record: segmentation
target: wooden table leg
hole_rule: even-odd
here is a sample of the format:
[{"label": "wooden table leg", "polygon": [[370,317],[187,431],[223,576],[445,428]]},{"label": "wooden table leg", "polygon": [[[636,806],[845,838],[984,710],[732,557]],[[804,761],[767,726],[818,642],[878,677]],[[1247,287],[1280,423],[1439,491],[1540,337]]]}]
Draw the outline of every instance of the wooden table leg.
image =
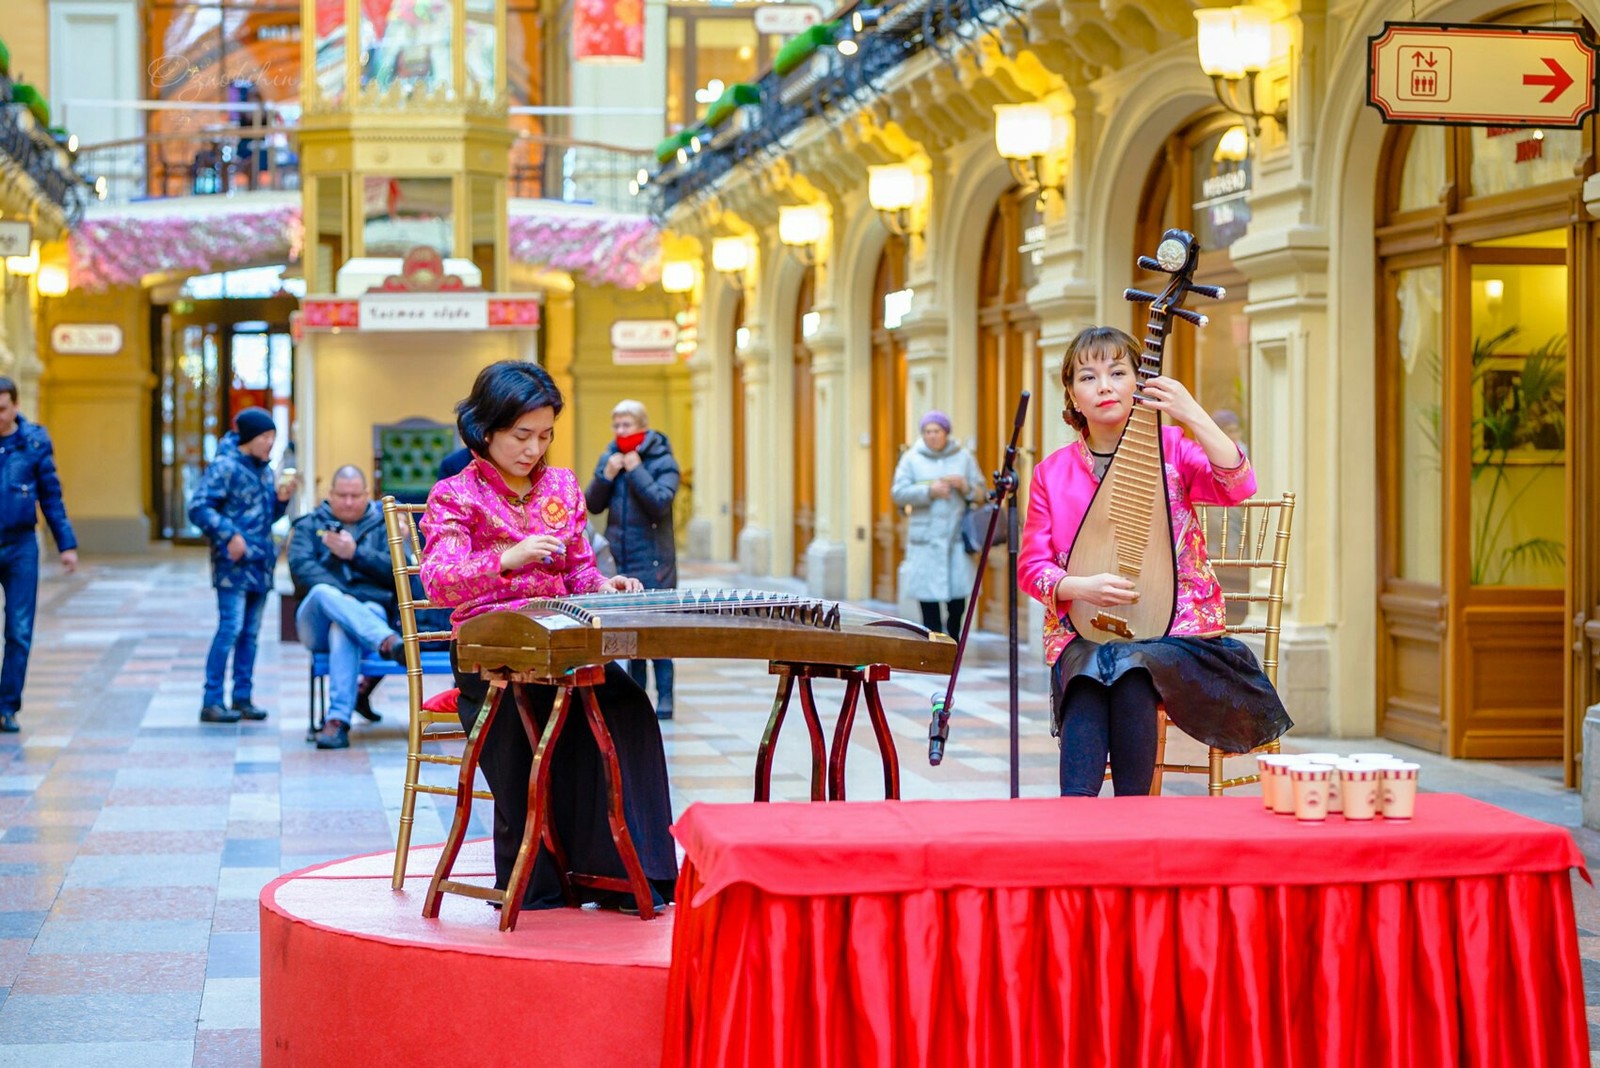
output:
[{"label": "wooden table leg", "polygon": [[778,671],[779,681],[772,709],[756,755],[754,791],[754,802],[766,802],[770,800],[770,786],[773,750],[787,711],[794,687],[794,676],[792,671],[786,667]]},{"label": "wooden table leg", "polygon": [[883,767],[886,799],[898,800],[900,796],[900,787],[897,750],[883,708],[876,678],[870,674],[865,684],[865,696],[870,719],[878,742]]},{"label": "wooden table leg", "polygon": [[829,800],[846,800],[845,771],[849,740],[862,683],[860,671],[851,671],[846,680],[846,688],[835,727],[829,763]]},{"label": "wooden table leg", "polygon": [[817,709],[810,674],[805,674],[801,676],[800,687],[801,708],[806,723],[811,750],[811,801],[821,801],[825,799],[824,787],[826,758],[825,737]]},{"label": "wooden table leg", "polygon": [[541,841],[548,846],[567,906],[574,907],[578,904],[575,891],[568,880],[565,857],[550,819],[548,791],[550,768],[547,758],[566,721],[570,705],[571,688],[558,687],[543,731],[539,732],[533,719],[531,706],[520,687],[513,687],[522,726],[534,751],[530,769],[524,830],[506,889],[499,924],[501,931],[514,930]]},{"label": "wooden table leg", "polygon": [[503,678],[491,681],[477,718],[468,736],[459,772],[455,808],[451,826],[424,901],[422,915],[426,918],[437,918],[442,894],[451,885],[449,877],[463,841],[470,820],[474,779],[482,750],[507,684]]},{"label": "wooden table leg", "polygon": [[591,686],[586,685],[579,688],[590,729],[603,758],[607,779],[609,824],[612,837],[625,871],[642,920],[654,919],[655,913],[652,890],[644,874],[625,817],[622,776],[614,742]]}]

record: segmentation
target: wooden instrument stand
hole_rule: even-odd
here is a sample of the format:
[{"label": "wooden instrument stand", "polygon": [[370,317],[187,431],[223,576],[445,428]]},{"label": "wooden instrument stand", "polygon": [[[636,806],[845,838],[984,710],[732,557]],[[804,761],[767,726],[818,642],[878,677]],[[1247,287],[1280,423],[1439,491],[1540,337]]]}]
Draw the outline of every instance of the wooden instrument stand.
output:
[{"label": "wooden instrument stand", "polygon": [[[567,905],[578,906],[574,885],[631,893],[644,921],[656,916],[651,892],[624,817],[621,773],[614,744],[592,689],[604,681],[604,665],[589,665],[554,678],[502,669],[487,669],[482,674],[491,683],[478,718],[470,732],[460,768],[453,821],[423,905],[423,917],[437,918],[442,895],[448,892],[501,904],[500,931],[514,930],[540,841],[549,849]],[[527,814],[523,835],[508,884],[503,891],[449,879],[470,821],[474,779],[489,727],[509,686],[534,755],[529,776]],[[609,826],[627,877],[603,876],[569,871],[567,857],[550,816],[549,787],[551,750],[567,720],[574,694],[581,700],[589,729],[602,756],[607,781]],[[557,692],[542,732],[537,728],[529,701],[518,683],[553,685]]]},{"label": "wooden instrument stand", "polygon": [[[890,678],[890,666],[881,663],[853,666],[818,663],[772,661],[768,672],[779,677],[777,695],[756,756],[754,801],[769,802],[773,749],[798,681],[801,708],[809,736],[811,755],[811,801],[824,801],[824,769],[826,765],[826,799],[845,801],[845,769],[849,740],[858,701],[864,690],[868,712],[880,751],[887,800],[900,798],[898,755],[884,713],[878,683]],[[811,683],[816,678],[845,680],[846,688],[834,730],[831,753],[827,749]]]}]

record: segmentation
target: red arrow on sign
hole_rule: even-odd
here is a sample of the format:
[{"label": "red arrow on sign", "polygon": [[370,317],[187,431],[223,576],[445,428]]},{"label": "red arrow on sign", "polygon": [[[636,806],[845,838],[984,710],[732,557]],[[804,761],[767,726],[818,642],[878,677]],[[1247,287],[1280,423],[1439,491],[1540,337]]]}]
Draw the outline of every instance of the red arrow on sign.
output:
[{"label": "red arrow on sign", "polygon": [[1552,73],[1547,75],[1527,74],[1523,75],[1523,85],[1546,85],[1551,87],[1548,93],[1541,99],[1541,103],[1551,103],[1561,96],[1563,92],[1573,84],[1574,80],[1557,61],[1549,57],[1540,57]]}]

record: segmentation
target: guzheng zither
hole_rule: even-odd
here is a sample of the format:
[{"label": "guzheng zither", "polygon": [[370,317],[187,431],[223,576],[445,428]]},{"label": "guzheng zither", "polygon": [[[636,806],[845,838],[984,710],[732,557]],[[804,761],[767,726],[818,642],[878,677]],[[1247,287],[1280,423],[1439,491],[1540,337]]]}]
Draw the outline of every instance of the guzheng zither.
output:
[{"label": "guzheng zither", "polygon": [[554,677],[579,667],[632,658],[721,658],[766,660],[770,662],[848,666],[880,664],[892,669],[941,674],[951,671],[956,643],[917,624],[834,602],[763,591],[680,589],[627,594],[597,594],[536,601],[519,610],[488,612],[462,623],[457,636],[457,661],[468,670],[502,669]]}]

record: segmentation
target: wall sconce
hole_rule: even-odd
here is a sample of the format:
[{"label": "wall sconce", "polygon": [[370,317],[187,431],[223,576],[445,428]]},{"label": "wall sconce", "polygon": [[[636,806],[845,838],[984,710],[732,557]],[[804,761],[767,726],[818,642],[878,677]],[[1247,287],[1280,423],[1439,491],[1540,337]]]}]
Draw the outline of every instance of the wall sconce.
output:
[{"label": "wall sconce", "polygon": [[1064,194],[1064,176],[1052,182],[1045,179],[1046,160],[1063,152],[1067,147],[1068,131],[1066,117],[1044,101],[994,106],[996,118],[995,141],[997,152],[1008,161],[1014,178],[1026,190],[1037,194],[1037,206],[1042,208],[1051,191],[1059,196]]},{"label": "wall sconce", "polygon": [[879,214],[885,228],[894,235],[904,237],[921,231],[920,222],[914,217],[925,183],[923,175],[910,163],[898,163],[868,167],[868,202]]},{"label": "wall sconce", "polygon": [[66,268],[57,264],[47,264],[40,267],[36,279],[36,286],[40,296],[53,298],[65,296],[70,290],[70,279]]},{"label": "wall sconce", "polygon": [[698,270],[693,260],[668,260],[663,263],[660,283],[664,292],[676,295],[686,295],[692,293],[698,282]]},{"label": "wall sconce", "polygon": [[5,258],[5,270],[11,274],[18,276],[32,276],[38,271],[40,264],[40,242],[36,240],[32,242],[29,254],[25,256],[10,256]]},{"label": "wall sconce", "polygon": [[737,236],[715,238],[712,244],[712,265],[717,272],[729,276],[731,280],[737,281],[737,277],[748,268],[753,257],[753,252],[748,238]]},{"label": "wall sconce", "polygon": [[1271,59],[1272,30],[1270,14],[1265,8],[1246,5],[1227,8],[1197,9],[1197,45],[1201,68],[1212,79],[1217,99],[1225,109],[1249,120],[1252,136],[1259,136],[1261,118],[1271,118],[1283,129],[1287,130],[1288,112],[1287,100],[1282,100],[1272,112],[1261,111],[1257,105],[1256,81]]},{"label": "wall sconce", "polygon": [[827,222],[824,211],[815,204],[781,205],[779,209],[778,227],[780,242],[805,266],[809,267],[815,264],[817,247],[826,232]]}]

